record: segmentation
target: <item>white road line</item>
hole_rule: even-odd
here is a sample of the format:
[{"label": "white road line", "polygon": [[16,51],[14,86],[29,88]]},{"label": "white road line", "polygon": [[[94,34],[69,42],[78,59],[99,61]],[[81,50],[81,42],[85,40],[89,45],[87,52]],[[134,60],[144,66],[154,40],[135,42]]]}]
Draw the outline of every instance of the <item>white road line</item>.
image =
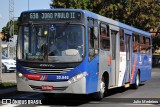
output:
[{"label": "white road line", "polygon": [[102,103],[97,101],[96,103],[96,101],[92,101],[89,103],[93,103],[97,104]]},{"label": "white road line", "polygon": [[159,106],[160,104],[124,104],[126,105],[130,105],[141,106]]},{"label": "white road line", "polygon": [[1,105],[0,107],[16,107],[20,105],[21,104],[8,104],[4,105]]},{"label": "white road line", "polygon": [[[8,104],[4,105],[0,105],[0,107],[17,107],[21,105],[19,104]],[[38,106],[34,105],[34,107],[52,107],[50,106]],[[27,104],[26,103],[26,105],[27,105]]]},{"label": "white road line", "polygon": [[50,106],[34,106],[37,107],[52,107]]}]

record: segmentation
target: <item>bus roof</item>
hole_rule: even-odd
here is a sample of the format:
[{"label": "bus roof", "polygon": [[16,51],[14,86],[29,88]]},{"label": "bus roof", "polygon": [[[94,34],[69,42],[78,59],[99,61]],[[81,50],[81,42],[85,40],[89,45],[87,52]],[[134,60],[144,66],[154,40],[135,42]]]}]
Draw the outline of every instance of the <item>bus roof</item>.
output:
[{"label": "bus roof", "polygon": [[114,20],[103,16],[89,11],[88,10],[74,9],[70,9],[58,8],[54,9],[56,8],[52,9],[47,9],[33,10],[23,11],[26,12],[30,12],[45,11],[67,11],[65,10],[69,11],[73,11],[82,12],[85,14],[85,17],[91,17],[98,20],[105,22],[109,24],[111,24],[122,28],[127,29],[131,31],[133,31],[140,34],[148,36],[151,36],[151,34],[147,32],[134,27],[128,25]]}]

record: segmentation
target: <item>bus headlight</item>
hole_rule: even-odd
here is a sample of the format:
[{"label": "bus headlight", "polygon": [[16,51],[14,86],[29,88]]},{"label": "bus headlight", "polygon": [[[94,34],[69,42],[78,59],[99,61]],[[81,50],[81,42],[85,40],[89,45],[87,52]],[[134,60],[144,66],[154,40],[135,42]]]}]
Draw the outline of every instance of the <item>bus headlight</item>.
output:
[{"label": "bus headlight", "polygon": [[81,79],[87,75],[87,72],[82,72],[84,73],[81,73],[75,76],[68,80],[68,81],[70,84],[75,82]]},{"label": "bus headlight", "polygon": [[18,73],[18,77],[20,78],[24,77],[22,73]]}]

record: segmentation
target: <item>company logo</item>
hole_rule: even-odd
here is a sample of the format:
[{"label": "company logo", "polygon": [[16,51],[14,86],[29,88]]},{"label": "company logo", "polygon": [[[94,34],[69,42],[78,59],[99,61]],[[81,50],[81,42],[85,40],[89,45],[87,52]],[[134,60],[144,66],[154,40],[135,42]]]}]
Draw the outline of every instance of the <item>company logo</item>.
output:
[{"label": "company logo", "polygon": [[54,65],[50,64],[40,64],[41,67],[56,67]]},{"label": "company logo", "polygon": [[[2,104],[3,104],[7,106],[7,104],[11,104],[15,105],[19,104],[17,105],[24,104],[42,104],[42,101],[40,100],[24,100],[10,99],[2,99]],[[13,107],[14,106],[8,105],[9,106]]]},{"label": "company logo", "polygon": [[11,104],[11,99],[2,99],[2,104]]}]

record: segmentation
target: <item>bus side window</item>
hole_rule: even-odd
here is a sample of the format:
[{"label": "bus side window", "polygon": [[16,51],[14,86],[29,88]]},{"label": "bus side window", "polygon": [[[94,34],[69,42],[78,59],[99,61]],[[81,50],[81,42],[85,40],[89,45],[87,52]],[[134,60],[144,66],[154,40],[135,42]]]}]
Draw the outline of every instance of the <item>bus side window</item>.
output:
[{"label": "bus side window", "polygon": [[124,40],[124,30],[122,29],[120,29],[120,51],[123,52],[125,51]]},{"label": "bus side window", "polygon": [[101,24],[100,27],[100,47],[102,50],[106,50],[109,51],[110,49],[110,41],[109,30],[109,26],[105,24]]},{"label": "bus side window", "polygon": [[149,54],[150,54],[151,50],[151,46],[150,39],[149,37],[146,37],[146,53]]},{"label": "bus side window", "polygon": [[145,41],[145,37],[142,35],[140,35],[140,53],[145,53],[146,48]]},{"label": "bus side window", "polygon": [[88,32],[89,46],[89,60],[92,60],[94,57],[95,56],[98,54],[98,46],[99,48],[98,43],[98,38],[99,34],[98,27],[98,21],[92,19],[88,19]]},{"label": "bus side window", "polygon": [[88,30],[89,34],[89,47],[90,49],[94,48],[94,38],[93,34],[94,36],[93,32],[93,28],[89,28],[89,32]]},{"label": "bus side window", "polygon": [[139,52],[139,36],[140,35],[133,33],[132,37],[133,45],[133,52]]}]

